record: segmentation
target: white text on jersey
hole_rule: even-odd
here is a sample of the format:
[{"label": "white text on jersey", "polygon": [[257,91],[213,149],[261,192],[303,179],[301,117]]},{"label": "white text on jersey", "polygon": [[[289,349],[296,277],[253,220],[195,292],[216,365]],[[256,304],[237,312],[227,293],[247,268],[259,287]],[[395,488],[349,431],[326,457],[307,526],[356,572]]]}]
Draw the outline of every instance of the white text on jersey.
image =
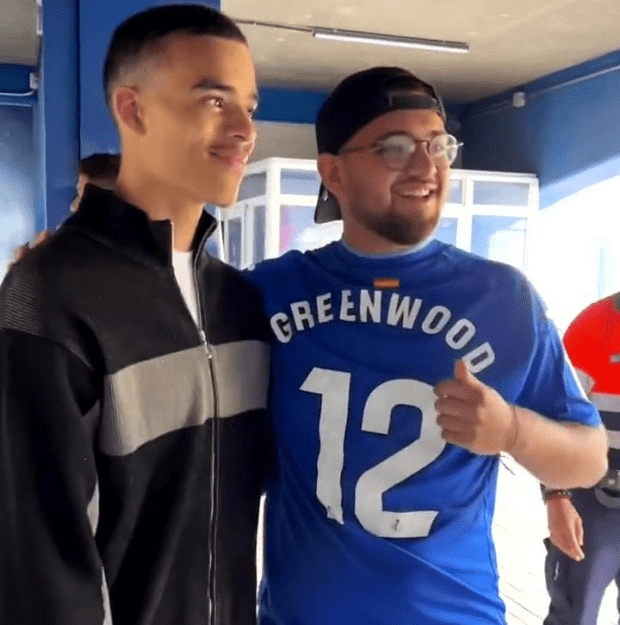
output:
[{"label": "white text on jersey", "polygon": [[[424,300],[406,295],[375,290],[362,289],[357,292],[346,289],[337,294],[327,293],[319,295],[314,299],[290,303],[290,313],[279,312],[273,315],[270,320],[272,329],[277,339],[282,343],[290,343],[295,333],[303,332],[337,320],[347,322],[384,324],[413,331],[417,321],[422,332],[428,335],[438,335],[442,333],[447,346],[456,351],[461,351],[470,345],[476,333],[476,328],[472,322],[462,318],[452,322],[453,316],[452,312],[444,306],[436,305],[423,312]],[[495,354],[490,344],[486,342],[460,356],[475,374],[485,369],[495,361]],[[382,307],[384,295],[390,297],[388,305]]]}]

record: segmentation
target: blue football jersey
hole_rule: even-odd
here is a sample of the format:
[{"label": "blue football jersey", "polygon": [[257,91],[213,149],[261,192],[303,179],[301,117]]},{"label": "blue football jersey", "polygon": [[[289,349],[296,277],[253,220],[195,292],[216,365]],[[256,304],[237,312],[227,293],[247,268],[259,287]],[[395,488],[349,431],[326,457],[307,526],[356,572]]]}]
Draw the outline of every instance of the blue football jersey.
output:
[{"label": "blue football jersey", "polygon": [[329,625],[339,623],[395,625],[504,624],[504,606],[498,595],[498,575],[491,530],[499,458],[479,456],[442,440],[436,420],[434,385],[453,374],[455,361],[463,358],[480,380],[496,389],[507,400],[559,420],[599,425],[599,416],[581,391],[553,324],[547,319],[542,303],[522,275],[510,267],[473,256],[435,240],[418,252],[390,258],[362,258],[350,252],[339,242],[309,253],[294,252],[259,265],[248,277],[261,288],[275,338],[272,350],[270,407],[278,443],[278,469],[267,489],[265,572],[260,601],[261,625]]}]

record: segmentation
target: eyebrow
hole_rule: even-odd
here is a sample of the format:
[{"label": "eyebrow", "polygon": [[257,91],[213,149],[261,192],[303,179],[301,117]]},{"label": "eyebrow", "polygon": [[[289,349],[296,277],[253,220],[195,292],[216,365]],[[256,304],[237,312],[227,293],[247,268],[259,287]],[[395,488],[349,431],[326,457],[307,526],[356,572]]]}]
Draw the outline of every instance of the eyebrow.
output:
[{"label": "eyebrow", "polygon": [[[219,91],[228,94],[233,94],[237,91],[232,86],[213,80],[204,78],[200,80],[192,86],[191,91],[197,90],[208,91],[208,90]],[[255,90],[249,98],[257,105],[259,99],[258,94]]]}]

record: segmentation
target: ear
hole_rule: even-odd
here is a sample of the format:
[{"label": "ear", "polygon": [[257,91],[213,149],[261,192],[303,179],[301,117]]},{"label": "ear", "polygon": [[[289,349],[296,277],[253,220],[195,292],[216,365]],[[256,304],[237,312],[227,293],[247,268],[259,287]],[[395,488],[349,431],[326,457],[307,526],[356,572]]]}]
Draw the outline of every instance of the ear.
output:
[{"label": "ear", "polygon": [[341,195],[341,191],[343,186],[343,174],[339,157],[328,153],[321,153],[317,159],[317,167],[323,184],[331,193],[337,197]]},{"label": "ear", "polygon": [[120,128],[126,128],[138,134],[143,134],[145,130],[142,108],[141,109],[139,94],[135,87],[120,86],[115,89],[112,96],[113,109],[114,115]]}]

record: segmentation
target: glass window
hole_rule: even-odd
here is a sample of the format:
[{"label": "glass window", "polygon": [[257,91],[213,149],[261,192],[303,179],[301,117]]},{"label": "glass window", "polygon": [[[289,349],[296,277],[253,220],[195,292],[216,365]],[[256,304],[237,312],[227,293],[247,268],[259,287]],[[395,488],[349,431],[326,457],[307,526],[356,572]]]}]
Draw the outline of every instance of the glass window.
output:
[{"label": "glass window", "polygon": [[0,281],[2,280],[12,259],[16,248],[31,239],[34,232],[34,158],[32,109],[25,107],[0,106],[0,126],[3,130],[0,134]]},{"label": "glass window", "polygon": [[483,181],[479,180],[474,182],[474,204],[484,205],[529,206],[530,183],[516,183],[497,181]]},{"label": "glass window", "polygon": [[222,250],[223,246],[221,242],[222,240],[222,226],[221,222],[218,222],[218,226],[216,228],[206,241],[205,248],[206,252],[212,257],[224,260],[223,257]]},{"label": "glass window", "polygon": [[320,184],[320,178],[317,172],[313,171],[306,171],[283,169],[281,177],[281,194],[290,194],[318,196]]},{"label": "glass window", "polygon": [[456,241],[457,219],[455,218],[443,218],[440,223],[438,229],[436,233],[436,238],[441,241],[448,244],[455,245]]},{"label": "glass window", "polygon": [[523,271],[525,262],[526,220],[521,218],[488,216],[474,216],[472,226],[472,252],[480,256],[509,264]]},{"label": "glass window", "polygon": [[234,218],[227,220],[226,225],[228,240],[227,259],[229,264],[237,268],[241,268],[242,256],[242,223],[240,218]]},{"label": "glass window", "polygon": [[245,176],[241,184],[238,196],[238,201],[244,200],[250,198],[265,195],[266,191],[266,173],[258,173],[256,174],[250,174]]},{"label": "glass window", "polygon": [[253,235],[254,239],[253,244],[253,262],[257,263],[265,259],[265,220],[266,210],[264,204],[247,210],[253,211]]},{"label": "glass window", "polygon": [[463,191],[463,181],[459,179],[454,179],[450,181],[450,189],[448,198],[447,202],[457,204],[464,204]]},{"label": "glass window", "polygon": [[314,222],[315,207],[297,206],[290,206],[282,205],[281,210],[280,233],[280,252],[284,253],[293,249],[304,251],[315,249],[340,238],[342,234],[342,222],[340,221],[319,225]]}]

